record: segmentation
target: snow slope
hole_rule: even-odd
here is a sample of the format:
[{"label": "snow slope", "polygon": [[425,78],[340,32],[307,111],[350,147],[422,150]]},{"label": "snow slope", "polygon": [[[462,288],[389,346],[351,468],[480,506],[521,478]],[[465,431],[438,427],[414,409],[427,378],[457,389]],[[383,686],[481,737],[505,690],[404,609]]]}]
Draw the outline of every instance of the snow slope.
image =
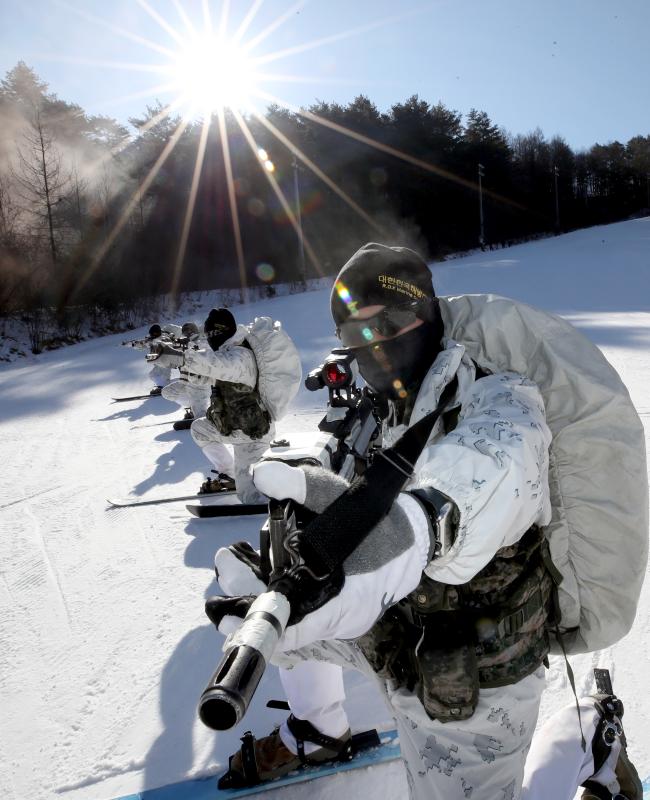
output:
[{"label": "snow slope", "polygon": [[[260,518],[222,521],[189,519],[182,504],[107,512],[105,497],[129,493],[185,494],[195,491],[207,466],[188,434],[156,424],[179,417],[179,410],[160,398],[116,405],[109,398],[138,393],[149,387],[142,355],[120,347],[121,335],[83,343],[0,368],[0,704],[0,795],[11,800],[104,800],[222,770],[239,742],[240,730],[217,734],[204,728],[196,717],[196,701],[219,658],[221,640],[203,616],[203,599],[216,591],[211,562],[216,547],[244,537],[256,541]],[[494,291],[561,313],[592,337],[621,374],[646,425],[650,419],[650,217],[433,265],[438,294]],[[646,727],[650,712],[647,676],[650,665],[650,587],[646,586],[634,629],[622,642],[607,651],[573,659],[579,691],[589,691],[592,665],[609,666],[626,705],[626,724],[631,752],[643,775],[650,775],[650,747]],[[263,301],[236,311],[242,322],[264,313],[281,320],[300,347],[305,372],[317,364],[335,343],[328,311],[327,290]],[[407,796],[402,768],[396,763],[379,767],[372,777],[364,771],[282,790],[282,798],[330,798],[375,786],[382,799]],[[375,725],[391,727],[390,717],[374,689],[352,674],[348,679],[349,707],[354,729]],[[282,696],[274,670],[268,670],[244,725],[262,736],[283,716],[264,707],[267,699]],[[320,418],[326,397],[302,391],[279,431],[310,430]],[[562,662],[553,661],[541,718],[571,699]]]}]

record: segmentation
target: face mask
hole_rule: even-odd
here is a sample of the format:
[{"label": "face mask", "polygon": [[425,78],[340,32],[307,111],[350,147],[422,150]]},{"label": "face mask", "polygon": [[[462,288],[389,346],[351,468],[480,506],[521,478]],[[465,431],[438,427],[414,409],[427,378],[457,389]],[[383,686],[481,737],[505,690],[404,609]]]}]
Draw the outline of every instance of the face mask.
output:
[{"label": "face mask", "polygon": [[221,346],[229,339],[231,338],[233,334],[230,330],[225,330],[221,325],[218,328],[206,334],[207,342],[213,351],[218,351]]},{"label": "face mask", "polygon": [[370,346],[358,348],[354,350],[360,373],[366,382],[375,392],[397,399],[404,399],[409,392],[417,391],[420,383],[441,348],[442,329],[440,325],[434,322],[424,322],[423,324],[405,334]]}]

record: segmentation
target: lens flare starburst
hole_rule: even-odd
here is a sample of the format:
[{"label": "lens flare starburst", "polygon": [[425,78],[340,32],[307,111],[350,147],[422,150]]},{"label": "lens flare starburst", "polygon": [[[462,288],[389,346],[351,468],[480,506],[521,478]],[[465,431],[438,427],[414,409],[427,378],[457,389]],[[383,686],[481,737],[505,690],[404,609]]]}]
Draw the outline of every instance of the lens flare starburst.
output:
[{"label": "lens flare starburst", "polygon": [[248,106],[256,89],[259,78],[255,71],[253,63],[244,50],[235,43],[210,34],[192,36],[185,44],[170,68],[173,82],[173,91],[178,92],[182,105],[188,108],[190,115],[208,115],[225,107],[236,106]]},{"label": "lens flare starburst", "polygon": [[[247,269],[236,195],[237,178],[230,152],[228,120],[234,120],[270,185],[286,218],[295,229],[303,261],[306,253],[317,275],[323,273],[316,254],[303,231],[298,193],[298,165],[309,171],[349,207],[365,223],[383,236],[383,227],[257,108],[260,103],[273,104],[362,144],[379,150],[409,164],[472,189],[474,184],[422,160],[295,105],[263,89],[263,84],[313,80],[302,74],[279,75],[268,72],[267,64],[393,23],[408,14],[373,20],[359,27],[276,50],[260,51],[260,44],[267,46],[272,35],[306,5],[305,0],[299,0],[254,33],[248,31],[257,20],[264,0],[252,0],[237,28],[231,28],[229,0],[221,0],[219,21],[212,19],[211,0],[201,0],[202,20],[192,19],[181,0],[172,0],[180,20],[167,20],[148,0],[135,0],[165,34],[164,44],[99,18],[80,8],[67,7],[83,18],[162,56],[164,62],[142,64],[78,59],[79,63],[160,74],[165,80],[149,88],[151,98],[161,93],[171,98],[138,130],[141,137],[166,118],[176,114],[175,129],[153,165],[125,203],[117,220],[98,247],[76,290],[87,282],[116,240],[184,132],[200,119],[202,124],[197,143],[195,164],[176,255],[172,293],[179,287],[187,243],[211,129],[217,128],[224,164],[226,189],[243,298],[246,294]],[[260,148],[252,133],[252,124],[265,128],[279,148],[287,149],[293,159],[295,204],[290,202],[276,173],[277,152],[270,153]],[[251,198],[248,205],[250,213],[257,216],[265,210],[260,199]],[[356,315],[356,303],[338,286],[351,314]],[[261,281],[269,280],[268,265],[260,265],[256,275]],[[54,60],[72,61],[76,59],[60,57]],[[146,96],[146,90],[137,92],[137,96]]]}]

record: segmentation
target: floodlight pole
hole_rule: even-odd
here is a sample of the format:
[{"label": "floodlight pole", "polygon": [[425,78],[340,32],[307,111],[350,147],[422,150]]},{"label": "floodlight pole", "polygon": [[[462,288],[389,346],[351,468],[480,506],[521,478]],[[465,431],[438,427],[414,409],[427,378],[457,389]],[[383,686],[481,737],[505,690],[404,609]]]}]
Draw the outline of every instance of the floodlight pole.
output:
[{"label": "floodlight pole", "polygon": [[482,194],[482,179],[485,174],[483,165],[479,162],[478,167],[479,202],[480,225],[479,242],[482,249],[485,245],[484,226],[483,201]]},{"label": "floodlight pole", "polygon": [[296,156],[294,153],[292,162],[294,181],[294,189],[296,208],[296,218],[298,230],[297,232],[299,245],[300,273],[303,284],[306,284],[306,269],[301,212],[300,194],[298,170],[298,165]]},{"label": "floodlight pole", "polygon": [[555,198],[555,225],[556,233],[559,233],[560,229],[559,203],[558,188],[558,180],[559,170],[557,166],[554,166],[553,169],[554,178]]}]

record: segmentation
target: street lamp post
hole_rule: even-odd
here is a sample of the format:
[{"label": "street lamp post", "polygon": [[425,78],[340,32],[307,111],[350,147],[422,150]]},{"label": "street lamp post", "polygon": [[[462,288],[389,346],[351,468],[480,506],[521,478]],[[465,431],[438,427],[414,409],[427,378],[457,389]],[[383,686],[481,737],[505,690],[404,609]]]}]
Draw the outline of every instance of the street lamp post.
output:
[{"label": "street lamp post", "polygon": [[299,248],[300,270],[301,277],[303,284],[306,284],[306,268],[304,246],[301,213],[300,193],[299,184],[298,165],[296,156],[294,153],[292,162],[294,181],[294,189],[296,208],[296,217],[298,229],[297,233],[298,235]]},{"label": "street lamp post", "polygon": [[553,169],[554,178],[555,200],[555,224],[556,234],[560,231],[559,200],[558,191],[558,180],[559,170],[557,166],[554,166]]},{"label": "street lamp post", "polygon": [[482,179],[485,174],[483,165],[479,162],[478,167],[479,202],[480,225],[479,244],[483,250],[485,244],[484,227],[483,201],[482,196]]}]

